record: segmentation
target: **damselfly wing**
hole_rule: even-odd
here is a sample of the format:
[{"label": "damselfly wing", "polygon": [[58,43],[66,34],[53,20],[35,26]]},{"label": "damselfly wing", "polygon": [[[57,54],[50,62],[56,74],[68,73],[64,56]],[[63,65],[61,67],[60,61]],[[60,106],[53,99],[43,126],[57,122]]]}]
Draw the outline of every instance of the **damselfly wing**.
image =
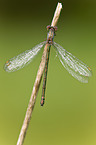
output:
[{"label": "damselfly wing", "polygon": [[40,51],[43,46],[44,46],[45,42],[43,42],[30,49],[25,51],[25,52],[22,53],[12,58],[7,61],[6,62],[4,67],[5,71],[10,72],[12,72],[18,70],[22,68],[26,65],[30,63],[33,59]]},{"label": "damselfly wing", "polygon": [[[92,77],[92,72],[90,68],[88,66],[78,59],[73,55],[65,50],[64,48],[55,42],[53,42],[53,45],[55,49],[60,60],[60,61],[66,70],[75,78],[79,81],[83,83],[88,83],[88,80],[91,75]],[[46,42],[45,41],[43,42],[28,50],[27,50],[24,52],[10,59],[6,62],[4,67],[5,71],[12,72],[18,70],[22,68],[26,65],[30,63],[33,59],[40,51],[42,47],[43,47]]]},{"label": "damselfly wing", "polygon": [[60,60],[60,61],[66,70],[75,78],[79,81],[83,83],[88,83],[88,79],[91,75],[92,77],[92,72],[90,68],[88,66],[78,59],[73,55],[65,50],[64,48],[55,42],[54,41],[53,46],[54,46],[58,56]]}]

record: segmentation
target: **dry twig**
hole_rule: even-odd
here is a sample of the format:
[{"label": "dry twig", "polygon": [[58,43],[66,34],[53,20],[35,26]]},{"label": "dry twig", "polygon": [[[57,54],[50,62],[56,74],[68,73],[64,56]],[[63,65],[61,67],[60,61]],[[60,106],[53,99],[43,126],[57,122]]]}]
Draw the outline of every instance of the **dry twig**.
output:
[{"label": "dry twig", "polygon": [[[46,46],[45,44],[44,50],[41,61],[37,74],[37,75],[34,85],[31,97],[29,103],[26,113],[25,117],[21,130],[18,140],[17,145],[22,145],[24,141],[24,140],[27,130],[32,114],[36,100],[36,98],[39,88],[40,84],[44,69],[46,60],[47,48],[50,46],[47,46],[51,44],[46,43]],[[56,26],[57,24],[57,22],[59,18],[60,12],[62,8],[62,4],[60,3],[58,3],[56,10],[54,14],[53,20],[52,21],[51,26]]]}]

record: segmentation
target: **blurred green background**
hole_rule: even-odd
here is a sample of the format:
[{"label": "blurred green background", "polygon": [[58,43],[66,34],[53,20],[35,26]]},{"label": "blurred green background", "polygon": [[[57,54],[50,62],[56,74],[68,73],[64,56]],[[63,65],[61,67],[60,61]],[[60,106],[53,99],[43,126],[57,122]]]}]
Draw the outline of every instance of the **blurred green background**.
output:
[{"label": "blurred green background", "polygon": [[[63,3],[63,7],[58,24],[58,29],[57,34],[54,40],[61,45],[78,58],[92,68],[93,75],[90,79],[88,84],[83,84],[79,82],[75,79],[64,69],[59,60],[56,56],[53,46],[51,50],[48,74],[46,94],[46,98],[44,107],[41,107],[40,104],[42,88],[42,83],[39,91],[35,107],[24,143],[24,145],[91,145],[96,145],[96,0],[65,0],[63,1],[59,1]],[[43,50],[35,58],[33,62],[24,68],[16,72],[10,73],[5,72],[3,68],[5,62],[9,59],[45,40],[47,32],[45,27],[50,24],[58,1],[57,0],[53,0],[43,1],[45,0],[35,1],[30,0],[24,1],[18,0],[14,1],[10,0],[0,0],[0,145],[16,145],[19,134],[24,118],[34,83],[37,72],[40,62]]]}]

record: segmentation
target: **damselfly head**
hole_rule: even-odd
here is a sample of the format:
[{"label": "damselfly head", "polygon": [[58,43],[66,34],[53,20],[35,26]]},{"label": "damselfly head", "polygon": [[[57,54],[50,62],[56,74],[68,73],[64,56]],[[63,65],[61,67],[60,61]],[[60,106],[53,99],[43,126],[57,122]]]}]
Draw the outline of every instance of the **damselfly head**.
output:
[{"label": "damselfly head", "polygon": [[47,27],[47,31],[51,29],[52,31],[56,32],[57,30],[57,26],[52,26],[48,25]]}]

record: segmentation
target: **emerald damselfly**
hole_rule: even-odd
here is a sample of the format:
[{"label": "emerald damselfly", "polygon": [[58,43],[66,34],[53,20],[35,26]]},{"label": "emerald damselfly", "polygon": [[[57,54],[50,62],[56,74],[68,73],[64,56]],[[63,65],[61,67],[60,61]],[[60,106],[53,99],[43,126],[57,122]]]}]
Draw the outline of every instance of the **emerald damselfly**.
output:
[{"label": "emerald damselfly", "polygon": [[51,44],[53,46],[61,63],[63,66],[74,78],[83,83],[88,83],[88,78],[92,76],[92,72],[90,68],[84,63],[78,59],[73,55],[67,51],[61,46],[55,42],[53,41],[55,33],[55,32],[57,29],[57,27],[47,26],[48,31],[49,29],[47,36],[47,41],[42,42],[37,45],[34,47],[10,59],[6,62],[4,67],[5,71],[9,72],[13,72],[18,70],[24,67],[32,61],[34,57],[38,54],[45,44],[47,44],[49,45],[47,51],[45,67],[44,74],[43,86],[42,93],[41,102],[41,106],[43,106],[45,98],[46,81],[47,79],[48,64],[49,58]]}]

